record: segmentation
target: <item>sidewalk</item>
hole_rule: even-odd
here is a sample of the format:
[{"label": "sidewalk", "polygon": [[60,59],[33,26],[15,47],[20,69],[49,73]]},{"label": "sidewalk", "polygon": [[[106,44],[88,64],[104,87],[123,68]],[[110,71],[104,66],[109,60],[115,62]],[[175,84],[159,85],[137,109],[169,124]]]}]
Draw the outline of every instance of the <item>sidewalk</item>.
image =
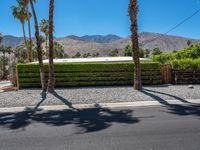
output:
[{"label": "sidewalk", "polygon": [[35,110],[44,111],[57,111],[68,110],[73,108],[74,110],[79,109],[83,109],[100,108],[118,108],[135,107],[142,107],[159,106],[172,105],[189,106],[193,105],[198,106],[198,104],[200,108],[200,99],[194,99],[196,100],[189,99],[185,101],[187,102],[183,102],[176,100],[165,100],[166,104],[163,104],[157,101],[151,101],[141,102],[143,101],[137,102],[133,102],[115,103],[108,103],[90,104],[75,104],[70,106],[70,107],[65,105],[61,105],[43,106],[38,107],[40,108],[34,109],[36,108],[32,106],[26,107],[16,107],[4,108],[0,108],[0,113],[13,113],[25,111],[37,111]]}]

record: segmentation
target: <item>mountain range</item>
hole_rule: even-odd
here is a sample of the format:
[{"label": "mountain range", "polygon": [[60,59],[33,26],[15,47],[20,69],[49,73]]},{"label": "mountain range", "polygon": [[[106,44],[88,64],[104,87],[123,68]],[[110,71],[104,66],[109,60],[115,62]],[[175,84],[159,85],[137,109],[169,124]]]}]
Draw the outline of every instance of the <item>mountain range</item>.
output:
[{"label": "mountain range", "polygon": [[[63,45],[65,51],[68,55],[73,56],[78,52],[82,53],[80,54],[88,53],[92,54],[97,52],[102,56],[107,56],[111,50],[116,49],[120,50],[119,51],[119,55],[123,56],[123,50],[127,45],[131,44],[131,40],[129,36],[125,38],[119,36],[110,34],[105,36],[101,35],[92,35],[78,36],[72,35],[64,37],[56,38],[54,39],[57,41],[61,44]],[[194,39],[177,36],[161,34],[157,33],[143,32],[139,34],[139,43],[141,48],[143,48],[151,50],[157,47],[163,52],[166,52],[175,50],[179,50],[184,48],[187,47],[187,41],[189,40],[193,43],[195,43],[200,42],[200,40],[196,40]],[[23,42],[23,38],[21,37],[17,37],[9,35],[5,35],[3,39],[3,44],[7,46],[11,46],[14,47],[18,45]]]}]

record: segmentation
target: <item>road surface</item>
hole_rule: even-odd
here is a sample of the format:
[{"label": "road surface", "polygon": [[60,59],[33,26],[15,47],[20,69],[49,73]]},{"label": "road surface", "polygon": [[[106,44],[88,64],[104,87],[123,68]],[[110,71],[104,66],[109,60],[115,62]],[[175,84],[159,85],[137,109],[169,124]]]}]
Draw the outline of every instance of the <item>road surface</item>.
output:
[{"label": "road surface", "polygon": [[83,110],[60,111],[38,112],[34,114],[26,112],[14,114],[10,113],[0,113],[0,149],[3,150],[200,150],[200,106],[188,104],[188,106],[176,105],[171,105],[148,107],[139,107],[112,109],[99,108]]}]

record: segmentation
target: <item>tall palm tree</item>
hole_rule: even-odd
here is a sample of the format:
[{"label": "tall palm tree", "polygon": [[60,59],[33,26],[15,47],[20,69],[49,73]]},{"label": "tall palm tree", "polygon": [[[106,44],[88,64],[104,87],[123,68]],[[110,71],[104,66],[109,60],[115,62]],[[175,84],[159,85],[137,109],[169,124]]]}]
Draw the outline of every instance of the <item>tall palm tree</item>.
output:
[{"label": "tall palm tree", "polygon": [[17,6],[12,6],[12,13],[14,17],[15,18],[19,20],[22,26],[24,41],[24,42],[26,46],[26,48],[28,47],[27,42],[27,40],[25,30],[25,22],[27,19],[27,14],[24,7],[22,2],[19,0],[17,0]]},{"label": "tall palm tree", "polygon": [[32,49],[33,45],[32,41],[31,28],[30,18],[32,17],[31,13],[29,12],[28,1],[27,0],[23,0],[24,4],[24,6],[26,9],[27,18],[28,24],[29,38],[29,43],[28,41],[29,45],[29,62],[32,62],[33,60],[33,54]]},{"label": "tall palm tree", "polygon": [[54,41],[53,34],[53,29],[54,25],[53,24],[54,8],[54,0],[50,0],[49,7],[49,73],[48,88],[48,92],[54,92],[55,83],[54,68],[54,64],[53,60],[54,56],[54,44],[53,39]]},{"label": "tall palm tree", "polygon": [[138,28],[137,17],[138,9],[137,0],[130,0],[129,9],[129,13],[131,24],[131,37],[133,52],[133,59],[135,67],[134,72],[134,89],[139,90],[141,90],[142,86],[141,77],[141,70],[139,54],[139,50],[138,33]]},{"label": "tall palm tree", "polygon": [[45,43],[46,47],[46,56],[49,57],[47,56],[48,52],[48,44],[49,30],[49,20],[43,19],[40,24],[40,31],[44,33],[45,35],[45,39],[46,45]]},{"label": "tall palm tree", "polygon": [[29,0],[31,7],[34,20],[35,26],[35,33],[37,48],[37,53],[39,64],[40,75],[42,90],[45,91],[46,91],[46,82],[45,77],[44,66],[42,56],[42,51],[40,38],[39,29],[37,18],[34,6],[34,2],[36,2],[36,0]]},{"label": "tall palm tree", "polygon": [[31,30],[30,19],[32,15],[29,11],[29,6],[28,8],[29,4],[29,0],[17,0],[18,4],[19,5],[21,6],[23,11],[24,11],[24,13],[26,16],[26,20],[28,23],[29,40],[30,41],[25,41],[27,42],[28,54],[28,58],[29,62],[32,62],[33,61],[32,46],[33,45],[32,42]]}]

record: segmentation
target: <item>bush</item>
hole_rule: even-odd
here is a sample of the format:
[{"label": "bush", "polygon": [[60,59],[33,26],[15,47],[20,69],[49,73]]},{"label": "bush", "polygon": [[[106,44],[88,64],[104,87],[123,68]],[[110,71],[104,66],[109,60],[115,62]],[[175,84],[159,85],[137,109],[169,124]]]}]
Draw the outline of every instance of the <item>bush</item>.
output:
[{"label": "bush", "polygon": [[176,60],[172,61],[172,65],[173,69],[192,69],[197,70],[195,69],[200,69],[200,59],[183,59],[179,60]]},{"label": "bush", "polygon": [[197,44],[193,46],[179,51],[175,51],[171,52],[163,53],[159,55],[156,55],[152,56],[152,60],[155,62],[158,62],[162,64],[166,64],[170,63],[174,60],[186,59],[190,58],[188,59],[195,59],[200,58],[200,44]]},{"label": "bush", "polygon": [[[129,85],[133,84],[134,74],[133,75],[134,69],[134,64],[131,62],[101,62],[99,63],[56,63],[55,66],[56,86],[75,86],[98,85]],[[18,64],[17,66],[19,86],[22,87],[31,87],[40,86],[40,77],[38,64]],[[161,84],[160,73],[160,67],[159,63],[141,63],[142,70],[142,74],[143,84]],[[48,66],[49,65],[45,64],[45,76],[48,77]]]}]

